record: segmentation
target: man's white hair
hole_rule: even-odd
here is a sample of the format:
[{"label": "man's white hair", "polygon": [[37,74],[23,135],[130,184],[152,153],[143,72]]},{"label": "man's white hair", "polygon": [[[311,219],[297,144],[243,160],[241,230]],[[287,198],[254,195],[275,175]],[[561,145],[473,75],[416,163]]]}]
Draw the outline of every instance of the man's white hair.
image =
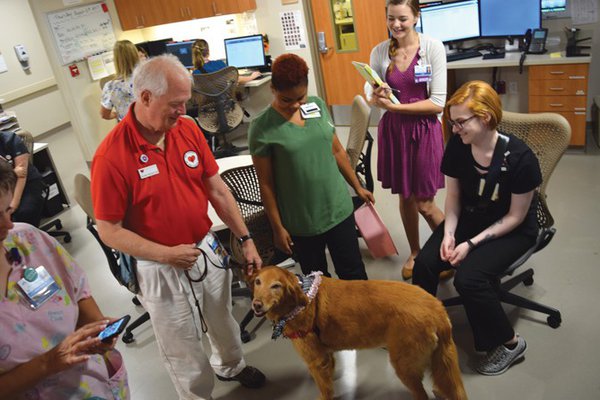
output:
[{"label": "man's white hair", "polygon": [[190,85],[192,82],[192,78],[188,71],[179,60],[178,58],[171,54],[164,54],[159,56],[153,57],[146,61],[139,62],[133,73],[133,88],[135,99],[138,100],[142,92],[146,90],[150,91],[154,95],[160,97],[166,93],[168,89],[167,75],[172,74],[178,74],[190,80]]}]

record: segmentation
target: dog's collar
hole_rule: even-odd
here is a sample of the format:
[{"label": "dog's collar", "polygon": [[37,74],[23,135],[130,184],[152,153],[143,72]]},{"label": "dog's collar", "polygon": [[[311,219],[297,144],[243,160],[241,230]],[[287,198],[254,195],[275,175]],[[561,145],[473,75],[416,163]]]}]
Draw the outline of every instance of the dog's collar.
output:
[{"label": "dog's collar", "polygon": [[[291,339],[301,338],[307,335],[311,331],[294,332],[288,335],[283,335],[284,328],[287,322],[288,321],[294,318],[305,309],[305,306],[297,306],[294,310],[277,322],[273,327],[272,339],[274,340],[281,336]],[[321,281],[322,272],[317,271],[305,276],[297,275],[299,282],[298,282],[304,292],[308,298],[308,303],[310,303],[317,295]]]}]

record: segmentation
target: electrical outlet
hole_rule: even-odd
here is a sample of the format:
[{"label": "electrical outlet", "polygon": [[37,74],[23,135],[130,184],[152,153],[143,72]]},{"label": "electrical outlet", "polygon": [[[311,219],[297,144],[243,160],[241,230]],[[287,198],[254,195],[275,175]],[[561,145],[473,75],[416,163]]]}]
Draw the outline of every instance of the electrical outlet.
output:
[{"label": "electrical outlet", "polygon": [[517,94],[518,92],[518,83],[515,81],[510,81],[508,86],[508,90],[510,94]]}]

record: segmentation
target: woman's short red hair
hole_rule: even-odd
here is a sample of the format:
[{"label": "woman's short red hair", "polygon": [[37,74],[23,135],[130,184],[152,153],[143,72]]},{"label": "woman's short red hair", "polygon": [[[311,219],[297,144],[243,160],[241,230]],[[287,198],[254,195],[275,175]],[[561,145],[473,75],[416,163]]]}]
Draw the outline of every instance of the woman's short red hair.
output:
[{"label": "woman's short red hair", "polygon": [[272,73],[271,82],[274,89],[279,91],[291,89],[301,85],[308,86],[308,66],[302,58],[294,54],[283,54],[275,59],[272,65]]}]

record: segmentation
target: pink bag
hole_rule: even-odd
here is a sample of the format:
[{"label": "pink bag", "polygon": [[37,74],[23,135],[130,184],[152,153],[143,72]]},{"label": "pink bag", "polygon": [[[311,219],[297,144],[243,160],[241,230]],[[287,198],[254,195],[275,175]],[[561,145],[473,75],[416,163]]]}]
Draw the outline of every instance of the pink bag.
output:
[{"label": "pink bag", "polygon": [[386,227],[374,207],[371,203],[365,203],[354,212],[355,219],[358,229],[366,243],[369,250],[374,258],[379,258],[399,254]]}]

